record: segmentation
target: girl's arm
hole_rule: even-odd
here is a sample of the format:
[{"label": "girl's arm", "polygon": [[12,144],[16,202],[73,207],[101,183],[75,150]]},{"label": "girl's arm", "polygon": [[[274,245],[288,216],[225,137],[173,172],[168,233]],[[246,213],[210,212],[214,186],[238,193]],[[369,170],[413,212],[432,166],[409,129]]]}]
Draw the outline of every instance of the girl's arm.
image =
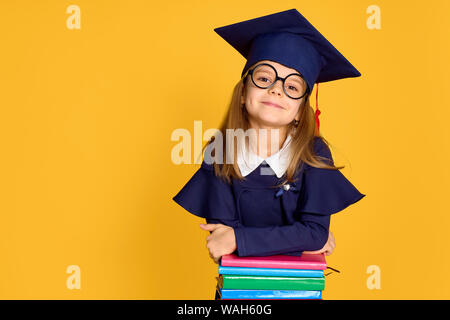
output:
[{"label": "girl's arm", "polygon": [[238,221],[234,220],[206,219],[207,223],[223,224],[234,228],[236,243],[236,254],[239,256],[263,256],[305,251],[321,250],[327,242],[329,234],[330,215],[322,215],[302,213],[300,220],[293,224],[284,226],[264,227],[244,227]]},{"label": "girl's arm", "polygon": [[320,215],[303,213],[299,221],[294,222],[293,224],[284,226],[262,227],[245,227],[241,226],[234,228],[236,238],[237,254],[240,256],[262,256],[282,254],[293,252],[306,251],[313,251],[322,249],[327,242],[329,234],[330,215]]}]

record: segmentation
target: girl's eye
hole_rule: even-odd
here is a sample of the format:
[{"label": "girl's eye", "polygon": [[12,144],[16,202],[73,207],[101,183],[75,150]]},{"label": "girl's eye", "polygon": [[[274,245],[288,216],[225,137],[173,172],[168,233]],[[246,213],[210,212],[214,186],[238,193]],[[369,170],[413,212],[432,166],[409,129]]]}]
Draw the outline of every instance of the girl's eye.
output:
[{"label": "girl's eye", "polygon": [[266,81],[262,80],[265,82],[269,81],[268,80],[268,79],[264,77],[261,77],[257,79],[259,80],[264,79],[268,81]]},{"label": "girl's eye", "polygon": [[290,90],[293,90],[298,91],[296,87],[292,86],[288,86],[289,91]]}]

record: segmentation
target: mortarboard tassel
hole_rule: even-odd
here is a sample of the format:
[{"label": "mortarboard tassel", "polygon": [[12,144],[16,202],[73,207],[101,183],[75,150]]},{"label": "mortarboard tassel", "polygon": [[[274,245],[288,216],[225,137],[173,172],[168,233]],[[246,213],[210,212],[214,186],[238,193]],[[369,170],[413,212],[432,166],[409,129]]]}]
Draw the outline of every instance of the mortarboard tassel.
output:
[{"label": "mortarboard tassel", "polygon": [[318,136],[319,136],[320,132],[320,125],[319,116],[321,113],[321,112],[318,108],[318,87],[319,83],[316,83],[316,109],[315,113],[316,129],[315,135]]}]

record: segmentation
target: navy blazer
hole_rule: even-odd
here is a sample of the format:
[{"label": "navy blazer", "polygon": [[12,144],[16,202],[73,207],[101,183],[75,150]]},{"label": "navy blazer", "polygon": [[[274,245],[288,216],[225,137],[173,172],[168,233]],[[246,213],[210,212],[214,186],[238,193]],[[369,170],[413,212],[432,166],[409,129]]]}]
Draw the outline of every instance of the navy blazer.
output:
[{"label": "navy blazer", "polygon": [[[295,177],[295,183],[290,183],[289,187],[273,188],[284,180],[274,175],[261,174],[260,169],[268,164],[263,163],[242,180],[233,179],[231,185],[216,176],[212,164],[207,164],[203,161],[198,170],[173,199],[178,204],[194,215],[205,218],[207,223],[221,223],[234,228],[237,248],[235,253],[239,256],[263,256],[283,254],[300,256],[303,251],[320,250],[327,242],[331,215],[340,211],[364,197],[339,170],[315,168],[304,163]],[[314,137],[314,153],[333,161],[330,150],[320,137]]]}]

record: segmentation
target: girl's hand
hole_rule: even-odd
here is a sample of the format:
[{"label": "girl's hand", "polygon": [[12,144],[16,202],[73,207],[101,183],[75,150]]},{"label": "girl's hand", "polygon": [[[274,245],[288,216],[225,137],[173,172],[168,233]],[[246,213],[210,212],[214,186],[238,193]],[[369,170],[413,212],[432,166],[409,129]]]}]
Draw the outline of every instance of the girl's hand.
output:
[{"label": "girl's hand", "polygon": [[206,238],[207,242],[206,248],[208,248],[210,257],[213,259],[216,264],[218,264],[220,258],[224,255],[233,253],[236,249],[235,233],[233,228],[222,224],[200,224],[200,227],[204,230],[213,232]]},{"label": "girl's hand", "polygon": [[326,243],[322,249],[315,251],[304,251],[303,253],[317,254],[324,253],[325,253],[325,256],[327,256],[331,255],[336,245],[335,244],[335,240],[333,235],[330,231],[329,234],[329,235],[327,243]]}]

